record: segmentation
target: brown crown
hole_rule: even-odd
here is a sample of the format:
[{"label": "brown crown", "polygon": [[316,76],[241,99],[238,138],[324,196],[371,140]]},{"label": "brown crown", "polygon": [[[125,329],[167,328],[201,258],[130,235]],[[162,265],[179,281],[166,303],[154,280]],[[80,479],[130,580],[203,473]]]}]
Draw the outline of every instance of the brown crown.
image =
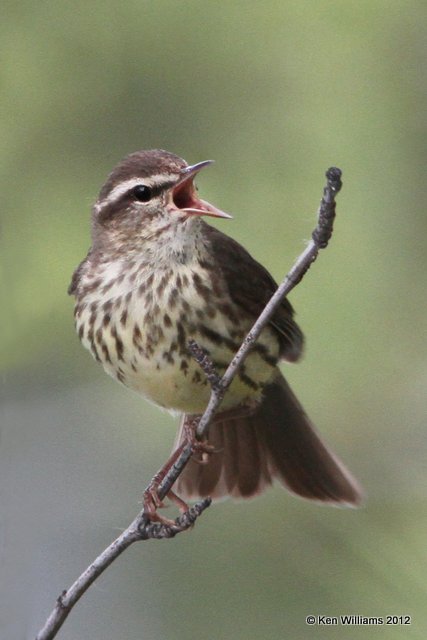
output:
[{"label": "brown crown", "polygon": [[128,155],[114,168],[100,191],[99,198],[104,199],[113,188],[122,181],[134,177],[139,177],[144,178],[161,173],[170,174],[175,174],[180,172],[187,164],[183,159],[172,153],[162,150],[157,149],[153,150],[141,150]]}]

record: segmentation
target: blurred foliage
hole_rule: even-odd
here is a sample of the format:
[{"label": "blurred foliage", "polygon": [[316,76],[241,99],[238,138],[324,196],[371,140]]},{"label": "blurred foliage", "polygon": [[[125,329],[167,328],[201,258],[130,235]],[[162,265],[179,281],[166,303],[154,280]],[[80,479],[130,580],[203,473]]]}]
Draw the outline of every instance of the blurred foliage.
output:
[{"label": "blurred foliage", "polygon": [[[270,1],[262,3],[156,0],[38,2],[5,0],[0,25],[2,94],[0,128],[1,233],[3,329],[0,336],[6,407],[1,455],[5,510],[16,527],[23,525],[22,512],[14,507],[17,494],[41,527],[19,576],[27,591],[18,617],[34,632],[59,591],[111,537],[119,504],[121,527],[136,509],[130,491],[138,492],[172,444],[171,420],[109,381],[79,346],[73,330],[71,300],[65,295],[72,271],[89,247],[89,209],[107,173],[122,156],[141,148],[165,147],[193,162],[213,157],[218,163],[198,180],[203,196],[235,216],[220,227],[241,242],[280,279],[311,233],[327,167],[336,164],[345,172],[334,239],[291,298],[307,336],[306,361],[286,373],[312,416],[363,481],[369,497],[365,510],[354,512],[323,510],[290,499],[278,490],[248,505],[227,504],[212,508],[191,534],[171,544],[137,548],[103,580],[107,590],[91,594],[66,625],[63,638],[141,638],[140,626],[147,628],[147,637],[198,638],[202,633],[217,638],[308,638],[304,617],[310,613],[379,615],[409,613],[415,617],[411,628],[395,630],[395,637],[422,638],[427,630],[425,607],[425,430],[427,363],[425,274],[426,268],[426,4],[415,1]],[[11,571],[16,557],[9,524],[4,535]],[[366,629],[340,629],[350,637],[366,637]],[[389,628],[374,629],[377,638],[391,637]],[[317,638],[330,637],[328,629],[313,630]],[[74,532],[65,532],[57,509]]]}]

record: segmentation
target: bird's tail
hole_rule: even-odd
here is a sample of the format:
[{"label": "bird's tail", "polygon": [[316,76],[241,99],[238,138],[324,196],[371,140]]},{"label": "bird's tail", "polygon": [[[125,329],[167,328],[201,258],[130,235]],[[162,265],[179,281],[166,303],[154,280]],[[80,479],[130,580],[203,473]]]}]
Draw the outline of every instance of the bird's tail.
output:
[{"label": "bird's tail", "polygon": [[[276,479],[291,492],[308,499],[331,504],[355,506],[360,503],[362,494],[357,482],[341,462],[322,441],[283,376],[279,373],[274,381],[266,387],[263,401],[253,414],[236,417],[220,417],[209,427],[208,442],[216,451],[209,456],[207,463],[196,457],[190,460],[177,482],[174,489],[182,498],[190,500],[208,496],[217,499],[229,496],[236,498],[248,498],[261,493]],[[177,444],[184,438],[182,426],[177,438]]]}]

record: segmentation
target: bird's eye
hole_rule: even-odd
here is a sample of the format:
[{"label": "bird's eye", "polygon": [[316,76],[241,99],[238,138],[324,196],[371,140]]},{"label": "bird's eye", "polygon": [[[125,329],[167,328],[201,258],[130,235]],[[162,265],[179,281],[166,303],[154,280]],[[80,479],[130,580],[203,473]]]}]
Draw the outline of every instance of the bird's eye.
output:
[{"label": "bird's eye", "polygon": [[140,202],[147,202],[151,200],[153,194],[152,193],[152,189],[148,186],[141,184],[139,184],[133,188],[132,193],[133,197]]}]

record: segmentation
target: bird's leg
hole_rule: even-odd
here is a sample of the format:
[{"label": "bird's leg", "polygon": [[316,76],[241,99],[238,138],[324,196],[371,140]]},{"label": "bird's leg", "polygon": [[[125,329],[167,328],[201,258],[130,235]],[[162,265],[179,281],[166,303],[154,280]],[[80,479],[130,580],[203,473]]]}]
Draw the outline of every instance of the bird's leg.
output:
[{"label": "bird's leg", "polygon": [[200,415],[196,415],[186,414],[183,419],[183,425],[184,441],[191,446],[193,454],[200,454],[201,458],[196,461],[201,462],[207,462],[209,455],[215,452],[214,447],[209,444],[207,439],[203,440],[199,440],[197,436],[197,427],[200,419]]},{"label": "bird's leg", "polygon": [[[203,440],[199,440],[196,435],[198,423],[200,419],[200,415],[194,415],[186,414],[183,419],[183,429],[187,442],[192,448],[194,454],[199,454],[199,457],[193,457],[194,461],[200,464],[207,464],[209,460],[209,455],[220,452],[220,450],[209,444],[208,439]],[[213,424],[224,422],[230,420],[243,418],[254,414],[258,408],[259,402],[249,403],[240,406],[220,412],[213,419]]]},{"label": "bird's leg", "polygon": [[[149,485],[143,495],[143,506],[145,514],[150,521],[154,521],[171,526],[175,524],[175,522],[159,514],[157,510],[165,506],[163,502],[159,497],[158,490],[164,479],[180,456],[184,449],[190,446],[194,454],[200,454],[202,458],[202,462],[207,461],[207,456],[215,450],[206,442],[199,441],[196,436],[196,432],[198,421],[200,416],[192,415],[184,415],[183,430],[184,436],[181,443],[172,453],[168,460],[163,466],[153,477]],[[183,514],[189,510],[187,503],[178,496],[175,492],[170,489],[166,495],[176,505]]]},{"label": "bird's leg", "polygon": [[[181,443],[172,453],[168,460],[159,471],[155,474],[143,495],[143,503],[144,511],[150,521],[156,521],[170,526],[176,523],[175,522],[159,514],[157,510],[165,506],[163,502],[159,497],[158,490],[164,479],[180,456],[184,449],[190,446],[196,461],[202,464],[207,464],[209,460],[209,456],[216,452],[215,448],[209,444],[208,440],[199,440],[196,434],[200,415],[186,414],[183,418],[183,437]],[[234,419],[237,419],[251,415],[256,411],[257,405],[244,405],[221,412],[214,418],[214,422],[222,422]],[[173,502],[174,502],[182,513],[187,512],[189,508],[186,502],[179,497],[175,492],[170,489],[166,496]]]},{"label": "bird's leg", "polygon": [[[174,521],[160,515],[157,510],[165,506],[163,502],[159,497],[158,492],[160,485],[183,451],[188,444],[184,441],[173,452],[167,461],[163,466],[153,477],[143,495],[143,509],[148,519],[153,522],[156,521],[169,526],[174,525]],[[167,497],[177,504],[181,512],[185,513],[189,509],[188,505],[171,490],[169,490]]]}]

